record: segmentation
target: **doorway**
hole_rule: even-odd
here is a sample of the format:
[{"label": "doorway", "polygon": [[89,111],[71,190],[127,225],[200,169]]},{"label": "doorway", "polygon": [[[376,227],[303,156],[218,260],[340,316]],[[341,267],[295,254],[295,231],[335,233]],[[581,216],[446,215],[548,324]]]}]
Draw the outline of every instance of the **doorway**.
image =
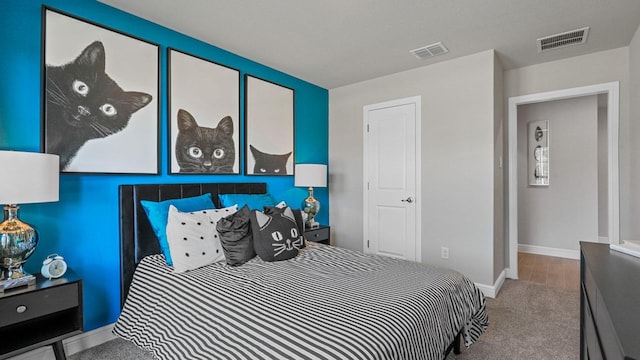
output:
[{"label": "doorway", "polygon": [[420,218],[421,208],[420,181],[421,97],[419,96],[364,106],[363,110],[364,130],[364,170],[363,197],[364,243],[364,252],[421,262],[421,237]]},{"label": "doorway", "polygon": [[619,116],[619,81],[602,84],[508,98],[508,152],[509,156],[508,169],[508,224],[509,246],[509,266],[507,270],[507,277],[517,279],[518,275],[518,166],[517,160],[518,106],[522,105],[594,95],[607,94],[607,217],[607,228],[609,243],[619,243],[619,193],[618,138]]}]

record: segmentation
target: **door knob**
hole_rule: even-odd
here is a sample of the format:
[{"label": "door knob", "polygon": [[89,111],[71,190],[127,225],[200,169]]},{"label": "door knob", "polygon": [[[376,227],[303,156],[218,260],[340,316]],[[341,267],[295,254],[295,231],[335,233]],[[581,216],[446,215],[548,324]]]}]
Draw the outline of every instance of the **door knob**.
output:
[{"label": "door knob", "polygon": [[401,201],[403,202],[412,203],[413,201],[412,197],[408,197],[407,199],[402,199]]}]

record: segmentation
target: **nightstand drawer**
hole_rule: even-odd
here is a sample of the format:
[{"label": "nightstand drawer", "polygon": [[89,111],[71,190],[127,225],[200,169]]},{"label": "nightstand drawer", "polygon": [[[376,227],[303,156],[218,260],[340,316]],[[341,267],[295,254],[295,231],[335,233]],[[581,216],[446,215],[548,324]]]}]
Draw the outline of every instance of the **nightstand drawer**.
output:
[{"label": "nightstand drawer", "polygon": [[35,291],[28,292],[2,298],[0,298],[0,327],[2,327],[65,310],[79,305],[79,290],[77,282],[72,284],[57,286]]},{"label": "nightstand drawer", "polygon": [[313,229],[305,231],[305,236],[307,240],[315,242],[319,242],[326,241],[328,240],[330,235],[330,231],[329,227],[321,227],[323,228]]}]

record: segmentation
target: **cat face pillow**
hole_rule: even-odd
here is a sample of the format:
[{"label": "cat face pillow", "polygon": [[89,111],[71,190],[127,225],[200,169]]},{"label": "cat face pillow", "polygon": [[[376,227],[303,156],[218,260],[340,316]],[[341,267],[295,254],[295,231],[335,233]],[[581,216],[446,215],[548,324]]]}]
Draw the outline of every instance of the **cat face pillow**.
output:
[{"label": "cat face pillow", "polygon": [[298,255],[299,249],[302,247],[304,240],[302,235],[299,231],[294,215],[290,208],[286,208],[285,210],[276,214],[268,215],[257,210],[252,212],[251,221],[254,245],[254,249],[257,254],[262,260],[271,262],[290,259]]},{"label": "cat face pillow", "polygon": [[152,96],[143,92],[124,91],[105,71],[106,54],[103,44],[99,41],[95,41],[86,47],[74,61],[61,66],[46,66],[46,114],[47,118],[46,137],[46,152],[60,155],[60,168],[64,170],[84,144],[89,140],[103,138],[121,131],[127,126],[132,114],[151,102]]},{"label": "cat face pillow", "polygon": [[175,152],[176,159],[182,173],[234,173],[233,167],[235,162],[235,143],[233,139],[234,124],[231,117],[227,116],[220,120],[215,128],[199,126],[194,117],[187,111],[183,109],[179,109],[177,118],[178,132],[176,141]]},{"label": "cat face pillow", "polygon": [[[298,232],[303,235],[304,233],[304,221],[302,216],[302,212],[298,209],[292,209],[286,205],[284,201],[272,207],[270,206],[264,206],[264,214],[273,216],[278,215],[286,211],[291,211],[294,217],[296,224],[298,228]],[[303,240],[302,243],[299,247],[300,249],[305,247],[305,243]]]}]

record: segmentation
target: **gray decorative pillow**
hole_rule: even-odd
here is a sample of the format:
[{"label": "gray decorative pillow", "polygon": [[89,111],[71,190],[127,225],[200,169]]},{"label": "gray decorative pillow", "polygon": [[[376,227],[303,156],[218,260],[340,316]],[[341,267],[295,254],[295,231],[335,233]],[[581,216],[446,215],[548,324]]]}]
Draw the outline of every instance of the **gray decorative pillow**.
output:
[{"label": "gray decorative pillow", "polygon": [[237,206],[220,209],[210,209],[185,213],[178,211],[176,207],[171,204],[169,211],[166,232],[171,255],[173,262],[174,271],[180,273],[191,270],[220,261],[225,259],[224,254],[216,227],[218,220],[237,211]]},{"label": "gray decorative pillow", "polygon": [[251,222],[255,251],[260,258],[265,261],[277,261],[290,259],[298,255],[299,250],[302,246],[304,240],[298,229],[293,213],[288,206],[282,213],[270,215],[264,213],[256,210],[251,213]]},{"label": "gray decorative pillow", "polygon": [[251,212],[246,204],[240,210],[233,214],[219,220],[217,224],[217,228],[227,264],[233,266],[239,266],[250,260],[256,256],[254,248],[250,217]]},{"label": "gray decorative pillow", "polygon": [[[264,206],[264,214],[268,215],[272,215],[279,214],[285,211],[285,209],[289,208],[283,200],[274,207]],[[305,227],[304,222],[301,211],[298,209],[290,209],[292,212],[295,219],[299,234],[301,234],[304,238],[304,233]],[[299,248],[304,248],[305,246],[304,240]]]}]

